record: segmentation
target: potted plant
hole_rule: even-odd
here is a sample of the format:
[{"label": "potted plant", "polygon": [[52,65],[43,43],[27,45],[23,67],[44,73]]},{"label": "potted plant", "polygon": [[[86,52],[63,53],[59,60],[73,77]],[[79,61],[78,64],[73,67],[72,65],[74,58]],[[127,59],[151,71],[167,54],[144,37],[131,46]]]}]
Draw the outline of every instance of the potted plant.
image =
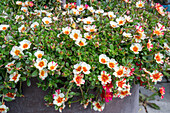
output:
[{"label": "potted plant", "polygon": [[[154,85],[158,82],[162,80],[163,75],[162,73],[168,65],[166,62],[169,54],[169,43],[167,25],[168,27],[168,18],[167,14],[161,5],[156,3],[147,4],[145,1],[139,0],[132,1],[126,0],[109,2],[87,1],[87,2],[77,6],[76,3],[68,3],[64,5],[64,12],[61,7],[61,1],[58,0],[49,4],[41,3],[37,1],[33,2],[28,1],[24,2],[20,1],[12,2],[1,2],[5,8],[2,10],[0,30],[1,34],[0,51],[0,70],[1,75],[0,79],[2,103],[1,101],[0,111],[5,113],[8,109],[4,102],[14,100],[16,95],[22,97],[22,83],[25,81],[28,86],[32,85],[30,79],[37,76],[38,82],[34,79],[34,85],[36,84],[49,93],[44,97],[47,106],[54,106],[56,110],[62,111],[66,106],[70,106],[75,102],[80,104],[80,102],[85,109],[91,102],[91,108],[96,111],[103,111],[106,103],[110,101],[114,98],[120,98],[118,101],[120,102],[124,100],[134,92],[138,93],[138,88],[137,84],[142,84],[144,87],[153,91],[155,96],[157,94],[163,98],[164,93],[164,88],[157,89]],[[116,112],[126,113],[128,112],[120,109]],[[131,109],[130,113],[135,113],[138,111]],[[114,106],[121,105],[115,102]],[[138,97],[136,101],[138,103]],[[24,92],[25,85],[23,89]]]}]

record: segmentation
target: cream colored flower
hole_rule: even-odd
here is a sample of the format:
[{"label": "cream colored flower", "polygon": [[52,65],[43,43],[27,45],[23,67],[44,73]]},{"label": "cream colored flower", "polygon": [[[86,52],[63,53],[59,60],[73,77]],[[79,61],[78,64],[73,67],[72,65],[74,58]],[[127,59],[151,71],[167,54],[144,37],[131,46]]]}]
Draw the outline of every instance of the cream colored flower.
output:
[{"label": "cream colored flower", "polygon": [[18,56],[22,54],[23,56],[23,54],[22,50],[23,52],[22,48],[21,48],[17,46],[13,46],[12,51],[11,49],[10,53],[13,57],[14,58],[18,59],[15,57]]},{"label": "cream colored flower", "polygon": [[116,60],[115,59],[111,59],[107,62],[107,66],[111,69],[115,69],[113,68],[117,67],[118,64]]},{"label": "cream colored flower", "polygon": [[82,62],[79,63],[78,62],[75,66],[74,64],[74,68],[73,72],[74,74],[78,74],[82,72]]},{"label": "cream colored flower", "polygon": [[73,29],[70,35],[70,38],[74,39],[72,40],[77,40],[81,38],[82,38],[82,34],[81,34],[80,30],[78,30],[74,29],[74,31]]},{"label": "cream colored flower", "polygon": [[116,28],[120,26],[115,22],[113,21],[110,21],[110,24],[112,28]]},{"label": "cream colored flower", "polygon": [[43,80],[48,76],[47,70],[45,69],[41,69],[43,70],[39,70],[39,78]]},{"label": "cream colored flower", "polygon": [[125,24],[126,20],[124,17],[120,17],[116,19],[117,24],[120,26]]},{"label": "cream colored flower", "polygon": [[153,71],[153,72],[150,76],[150,77],[152,80],[152,82],[158,83],[156,82],[161,81],[162,81],[163,74],[159,72],[157,70]]},{"label": "cream colored flower", "polygon": [[83,74],[75,74],[73,80],[76,84],[78,86],[82,86],[80,85],[85,83],[85,80],[83,78]]},{"label": "cream colored flower", "polygon": [[151,48],[153,48],[153,44],[151,42],[149,38],[147,45],[148,50],[151,51]]},{"label": "cream colored flower", "polygon": [[76,9],[72,8],[74,9],[71,9],[72,13],[75,15],[80,15],[80,12]]},{"label": "cream colored flower", "polygon": [[105,106],[105,104],[102,104],[98,102],[94,101],[93,104],[93,108],[95,111],[99,111],[99,112],[103,111],[103,110]]},{"label": "cream colored flower", "polygon": [[101,54],[99,57],[99,62],[103,64],[107,64],[110,60],[109,57],[108,58],[105,54]]},{"label": "cream colored flower", "polygon": [[22,5],[22,1],[16,1],[17,6],[18,5]]},{"label": "cream colored flower", "polygon": [[8,73],[10,73],[12,69],[11,66],[14,66],[15,64],[14,65],[15,61],[14,59],[13,61],[9,63],[4,67],[6,68]]},{"label": "cream colored flower", "polygon": [[42,58],[43,54],[44,56],[44,51],[37,50],[34,54],[37,58]]},{"label": "cream colored flower", "polygon": [[18,72],[15,72],[9,76],[10,80],[8,81],[14,81],[16,84],[18,82],[21,75],[22,74],[18,74]]},{"label": "cream colored flower", "polygon": [[20,47],[22,50],[29,49],[31,44],[31,42],[30,41],[25,39],[26,40],[24,40],[20,42],[18,43],[20,43]]},{"label": "cream colored flower", "polygon": [[84,74],[89,74],[90,72],[91,66],[85,62],[82,62],[81,67],[82,65],[82,70]]},{"label": "cream colored flower", "polygon": [[83,27],[86,31],[91,32],[96,32],[97,30],[95,25],[90,26],[92,25],[84,25]]},{"label": "cream colored flower", "polygon": [[125,18],[127,22],[133,22],[133,20],[131,20],[131,17],[126,15],[124,15]]},{"label": "cream colored flower", "polygon": [[0,27],[0,31],[4,30],[2,31],[6,30],[8,30],[6,29],[10,26],[9,25],[5,25],[1,24]]},{"label": "cream colored flower", "polygon": [[92,13],[96,12],[95,11],[93,7],[91,6],[92,7],[88,7],[88,10]]},{"label": "cream colored flower", "polygon": [[27,7],[21,7],[21,11],[25,12],[29,12],[28,11]]},{"label": "cream colored flower", "polygon": [[139,51],[142,51],[142,45],[138,43],[133,43],[130,48],[130,50],[134,52],[135,54],[139,54]]},{"label": "cream colored flower", "polygon": [[84,33],[84,36],[85,38],[90,40],[90,39],[94,38],[91,34],[87,33]]},{"label": "cream colored flower", "polygon": [[1,105],[0,108],[0,112],[3,113],[7,113],[7,111],[9,108],[5,106],[7,105]]},{"label": "cream colored flower", "polygon": [[48,24],[52,23],[52,19],[48,17],[45,17],[41,20],[45,23],[43,24]]},{"label": "cream colored flower", "polygon": [[119,91],[124,89],[125,87],[126,89],[126,79],[122,79],[117,81],[116,82],[116,86],[117,86]]},{"label": "cream colored flower", "polygon": [[135,41],[138,42],[142,42],[140,41],[146,39],[146,35],[143,33],[139,33],[139,35],[134,35]]},{"label": "cream colored flower", "polygon": [[79,46],[83,46],[87,45],[86,40],[87,39],[82,38],[78,38],[80,39],[77,39],[75,43]]},{"label": "cream colored flower", "polygon": [[24,18],[24,16],[22,15],[16,15],[15,18],[17,22],[19,19],[23,20]]},{"label": "cream colored flower", "polygon": [[115,72],[113,74],[114,76],[120,78],[120,77],[124,77],[125,70],[124,66],[119,66],[121,67],[116,67],[114,68]]},{"label": "cream colored flower", "polygon": [[58,105],[56,106],[60,106],[64,104],[65,100],[64,96],[65,97],[66,96],[62,93],[58,93],[60,94],[56,94],[53,99],[54,99],[53,104]]},{"label": "cream colored flower", "polygon": [[99,14],[104,13],[104,10],[102,9],[98,9],[100,10],[96,10],[95,13]]},{"label": "cream colored flower", "polygon": [[19,33],[20,32],[24,32],[26,29],[25,25],[22,25],[22,26],[18,28]]},{"label": "cream colored flower", "polygon": [[102,74],[98,76],[99,82],[100,80],[102,85],[106,85],[107,83],[111,83],[111,75],[109,73],[108,75],[106,71],[102,71],[101,73]]},{"label": "cream colored flower", "polygon": [[91,17],[86,17],[88,18],[84,18],[83,21],[85,24],[92,24],[95,20]]},{"label": "cream colored flower", "polygon": [[126,90],[121,90],[119,96],[118,97],[122,99],[127,96],[131,95],[130,90],[128,89],[124,89]]},{"label": "cream colored flower", "polygon": [[126,37],[130,38],[131,37],[132,37],[131,33],[129,33],[123,32],[123,36]]},{"label": "cream colored flower", "polygon": [[62,32],[67,35],[69,35],[71,31],[71,27],[64,27],[66,28],[62,28]]},{"label": "cream colored flower", "polygon": [[155,59],[157,63],[163,64],[163,62],[162,58],[164,57],[163,54],[159,53],[155,54],[154,60]]},{"label": "cream colored flower", "polygon": [[78,12],[79,11],[83,11],[84,10],[84,6],[82,5],[78,6],[77,7]]},{"label": "cream colored flower", "polygon": [[40,25],[39,24],[38,22],[33,22],[35,23],[32,23],[30,27],[33,28],[35,28]]},{"label": "cream colored flower", "polygon": [[37,59],[35,64],[34,65],[37,69],[41,70],[47,66],[47,60],[46,59],[42,59],[41,61],[41,59]]},{"label": "cream colored flower", "polygon": [[53,61],[51,62],[49,62],[48,65],[48,69],[52,71],[56,70],[56,69],[58,65],[58,64]]},{"label": "cream colored flower", "polygon": [[136,6],[137,8],[141,8],[144,7],[144,2],[142,2],[141,0],[137,2],[136,1]]},{"label": "cream colored flower", "polygon": [[116,14],[115,16],[114,13],[110,11],[107,13],[107,14],[109,18],[116,18]]}]

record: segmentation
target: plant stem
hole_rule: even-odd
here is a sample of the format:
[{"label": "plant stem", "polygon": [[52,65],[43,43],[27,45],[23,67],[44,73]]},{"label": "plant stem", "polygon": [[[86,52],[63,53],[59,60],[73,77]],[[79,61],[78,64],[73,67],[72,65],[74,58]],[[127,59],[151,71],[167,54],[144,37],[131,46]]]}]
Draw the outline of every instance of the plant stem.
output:
[{"label": "plant stem", "polygon": [[68,97],[69,91],[70,91],[73,85],[73,83],[72,83],[67,91],[66,96],[67,99]]},{"label": "plant stem", "polygon": [[80,88],[83,100],[84,100],[83,91],[80,85]]}]

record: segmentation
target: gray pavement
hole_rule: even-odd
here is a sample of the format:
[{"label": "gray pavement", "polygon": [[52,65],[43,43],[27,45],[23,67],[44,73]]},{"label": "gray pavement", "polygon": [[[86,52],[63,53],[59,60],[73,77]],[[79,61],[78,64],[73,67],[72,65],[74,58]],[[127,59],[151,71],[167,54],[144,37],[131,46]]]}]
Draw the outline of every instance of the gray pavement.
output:
[{"label": "gray pavement", "polygon": [[[156,104],[160,107],[160,110],[156,110],[148,106],[147,107],[148,113],[170,113],[170,83],[160,83],[155,86],[157,87],[163,87],[161,86],[165,87],[165,94],[163,99],[160,99],[160,97],[156,96],[156,100],[150,101],[148,102],[152,102]],[[143,94],[151,95],[152,93],[152,92],[147,90],[142,87],[140,89]],[[139,108],[139,109],[138,113],[146,113],[144,107],[140,105]]]}]

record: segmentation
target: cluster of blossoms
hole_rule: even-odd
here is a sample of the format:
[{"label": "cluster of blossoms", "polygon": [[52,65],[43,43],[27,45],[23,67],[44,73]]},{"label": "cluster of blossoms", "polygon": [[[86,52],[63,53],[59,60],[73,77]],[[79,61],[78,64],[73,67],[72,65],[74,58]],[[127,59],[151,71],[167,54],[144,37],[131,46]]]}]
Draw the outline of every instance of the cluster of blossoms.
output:
[{"label": "cluster of blossoms", "polygon": [[48,64],[48,68],[49,70],[54,72],[56,69],[58,65],[57,63],[53,61],[49,62],[49,64],[48,61],[46,59],[42,59],[42,58],[44,54],[44,52],[39,50],[37,50],[34,54],[37,58],[36,63],[34,65],[38,70],[39,68],[39,79],[40,77],[43,81],[48,75],[48,70],[46,69],[47,65],[47,62]]},{"label": "cluster of blossoms", "polygon": [[[114,71],[113,76],[117,77],[120,80],[116,81],[117,89],[117,93],[114,94],[114,97],[118,97],[123,98],[126,96],[131,94],[130,91],[130,85],[128,84],[126,84],[126,78],[123,77],[128,77],[132,75],[133,74],[131,69],[128,68],[124,66],[118,66],[118,64],[116,60],[115,59],[111,59],[104,54],[101,54],[99,57],[99,62],[103,64],[107,64],[107,65],[110,69],[114,69],[115,73]],[[102,71],[101,73],[102,74],[98,76],[99,81],[101,81],[101,83],[104,89],[101,96],[103,97],[101,98],[105,98],[105,101],[108,102],[110,101],[108,100],[112,100],[113,96],[113,94],[112,90],[113,86],[111,76],[109,73],[108,75],[106,71]],[[106,89],[106,93],[105,91]]]},{"label": "cluster of blossoms", "polygon": [[[90,72],[91,66],[88,64],[84,62],[81,62],[75,65],[74,66],[74,71],[73,69],[74,76],[73,80],[76,84],[78,86],[82,86],[80,85],[85,83],[85,81],[83,78],[85,73],[86,74],[90,74]],[[84,74],[81,73],[82,71]]]},{"label": "cluster of blossoms", "polygon": [[[19,25],[19,27],[12,26],[7,24],[0,24],[0,31],[3,35],[7,35],[4,38],[7,44],[11,45],[10,51],[13,61],[4,65],[10,75],[7,80],[11,84],[17,84],[19,80],[29,79],[30,73],[39,75],[40,81],[44,83],[38,85],[44,89],[50,88],[55,92],[52,96],[50,93],[51,99],[53,96],[53,101],[48,101],[51,103],[61,112],[65,107],[67,102],[71,100],[72,96],[69,95],[79,95],[72,90],[72,88],[81,90],[82,96],[87,95],[81,102],[86,109],[89,103],[91,103],[95,111],[104,111],[105,103],[117,97],[122,99],[131,94],[130,90],[135,77],[138,76],[139,80],[145,79],[144,83],[150,83],[153,85],[162,80],[163,74],[161,73],[163,69],[162,64],[165,65],[166,52],[168,56],[170,53],[170,49],[168,45],[168,41],[164,38],[166,34],[165,24],[159,20],[153,22],[154,25],[150,26],[149,19],[144,20],[144,16],[148,16],[145,10],[145,3],[141,0],[135,2],[131,0],[122,0],[128,3],[135,3],[127,5],[133,5],[135,10],[129,8],[123,12],[115,8],[111,10],[107,8],[103,10],[102,8],[95,9],[95,7],[86,5],[81,5],[77,6],[76,3],[69,3],[64,5],[65,11],[61,11],[60,7],[57,7],[50,9],[46,6],[44,6],[45,11],[40,8],[31,12],[31,8],[35,3],[27,1],[25,2],[18,1],[15,3],[21,7],[22,14],[18,13],[11,17],[14,17],[13,21]],[[102,100],[95,101],[88,91],[95,88],[98,90]],[[8,37],[8,30],[13,31],[15,28],[16,32],[9,32],[20,37],[14,42],[6,41]],[[162,16],[166,15],[162,6],[158,3],[154,6]],[[9,92],[4,94],[4,97],[8,97],[15,99],[17,90],[13,93]],[[165,93],[165,89],[162,87],[157,92],[162,98]],[[0,112],[7,112],[8,107],[1,105],[0,108]],[[152,68],[152,63],[158,67],[157,69]],[[89,88],[85,94],[83,90],[87,88]],[[59,64],[62,67],[56,71]],[[18,43],[19,43],[19,46],[12,46]],[[51,13],[53,9],[56,13]],[[154,59],[149,62],[148,59]],[[47,83],[42,81],[46,79]],[[4,18],[8,18],[8,16],[4,16]],[[28,22],[24,20],[28,18]],[[143,13],[138,11],[143,10]],[[151,73],[148,68],[151,68]],[[60,4],[62,2],[58,0]],[[0,55],[0,61],[1,59],[1,53]],[[18,40],[23,40],[19,42]],[[147,69],[144,68],[145,65]],[[8,15],[4,12],[5,15]]]},{"label": "cluster of blossoms", "polygon": [[64,93],[61,93],[61,90],[59,89],[55,91],[55,94],[53,94],[53,100],[54,98],[53,103],[53,104],[58,106],[59,108],[59,112],[62,112],[62,109],[66,108],[65,107],[65,101],[67,101],[67,99],[65,97]]}]

